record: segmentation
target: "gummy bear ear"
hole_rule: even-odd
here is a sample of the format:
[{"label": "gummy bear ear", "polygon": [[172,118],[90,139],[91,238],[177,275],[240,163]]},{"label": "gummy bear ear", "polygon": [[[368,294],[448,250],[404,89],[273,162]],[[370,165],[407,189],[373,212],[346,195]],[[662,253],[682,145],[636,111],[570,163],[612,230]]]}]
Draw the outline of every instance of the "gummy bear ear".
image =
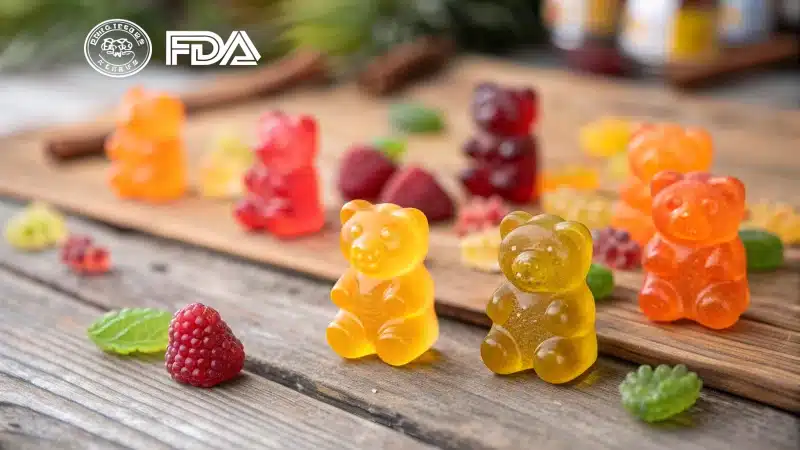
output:
[{"label": "gummy bear ear", "polygon": [[652,179],[650,185],[651,196],[654,197],[660,192],[669,186],[683,179],[685,177],[681,173],[673,171],[663,171],[656,174]]},{"label": "gummy bear ear", "polygon": [[726,176],[727,177],[714,177],[709,180],[709,184],[712,186],[721,188],[727,197],[731,198],[735,202],[743,202],[745,198],[746,192],[744,184],[738,178]]},{"label": "gummy bear ear", "polygon": [[588,249],[591,259],[592,243],[592,238],[591,233],[585,225],[579,222],[573,221],[563,221],[555,225],[554,230],[559,237],[563,239],[571,242],[579,249],[584,250]]},{"label": "gummy bear ear", "polygon": [[353,215],[360,211],[367,211],[372,209],[373,205],[369,202],[365,200],[356,199],[348,202],[341,208],[340,215],[340,220],[342,225],[351,219]]},{"label": "gummy bear ear", "polygon": [[417,229],[424,229],[427,234],[429,227],[427,218],[423,212],[418,209],[414,208],[400,208],[392,212],[392,215],[396,217],[402,218],[409,221],[417,227]]},{"label": "gummy bear ear", "polygon": [[524,211],[514,211],[505,216],[501,222],[499,227],[500,229],[501,238],[505,238],[505,236],[515,229],[531,220],[533,217],[532,215]]}]

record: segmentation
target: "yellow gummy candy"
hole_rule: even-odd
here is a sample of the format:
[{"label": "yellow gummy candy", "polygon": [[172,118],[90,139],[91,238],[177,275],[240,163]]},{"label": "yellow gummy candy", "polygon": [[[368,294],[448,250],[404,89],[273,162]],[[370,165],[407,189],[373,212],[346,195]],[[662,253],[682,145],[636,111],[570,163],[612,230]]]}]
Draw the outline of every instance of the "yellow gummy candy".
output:
[{"label": "yellow gummy candy", "polygon": [[469,234],[460,240],[461,260],[462,264],[468,267],[481,271],[492,273],[497,273],[501,271],[498,263],[499,247],[501,241],[500,236],[499,228],[491,228],[484,230]]},{"label": "yellow gummy candy", "polygon": [[593,157],[609,158],[625,151],[630,140],[634,128],[634,125],[629,121],[617,118],[601,118],[582,127],[580,131],[580,144],[586,154]]},{"label": "yellow gummy candy", "polygon": [[62,215],[48,205],[36,201],[10,219],[6,226],[5,233],[5,238],[14,248],[27,251],[38,251],[57,245],[67,237],[67,230],[65,221]]},{"label": "yellow gummy candy", "polygon": [[553,192],[545,194],[542,199],[542,208],[544,212],[560,216],[568,220],[580,222],[591,230],[605,228],[610,224],[612,212],[612,201],[596,193],[582,192],[567,188],[561,188]]},{"label": "yellow gummy candy", "polygon": [[600,182],[600,176],[598,171],[591,167],[576,165],[572,165],[556,170],[543,172],[540,177],[540,192],[544,193],[553,191],[559,188],[566,187],[579,190],[595,190],[599,188]]},{"label": "yellow gummy candy", "polygon": [[790,205],[783,203],[776,203],[760,202],[749,208],[749,217],[747,221],[742,224],[742,228],[761,228],[771,232],[778,236],[784,243],[789,244],[800,243],[800,214]]},{"label": "yellow gummy candy", "polygon": [[609,158],[606,171],[610,180],[618,182],[621,182],[630,177],[630,169],[628,159],[627,152],[622,152]]},{"label": "yellow gummy candy", "polygon": [[231,134],[221,136],[215,143],[215,146],[206,154],[200,168],[199,190],[202,196],[212,198],[235,198],[241,196],[243,192],[243,176],[253,163],[254,159],[254,153],[246,143],[239,137]]}]

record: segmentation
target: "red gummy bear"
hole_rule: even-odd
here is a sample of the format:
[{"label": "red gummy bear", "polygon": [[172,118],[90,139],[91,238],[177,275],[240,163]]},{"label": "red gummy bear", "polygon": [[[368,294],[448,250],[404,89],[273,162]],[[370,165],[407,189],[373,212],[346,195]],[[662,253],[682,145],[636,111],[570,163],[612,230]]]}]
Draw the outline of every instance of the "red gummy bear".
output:
[{"label": "red gummy bear", "polygon": [[478,85],[474,90],[472,104],[472,111],[473,119],[480,128],[493,135],[500,136],[522,136],[530,134],[531,128],[538,116],[537,99],[536,93],[531,89],[518,89],[504,88],[494,83],[485,82]]},{"label": "red gummy bear", "polygon": [[593,258],[594,262],[600,263],[614,269],[621,270],[631,270],[641,267],[642,250],[639,244],[633,240],[628,232],[610,227],[592,231],[593,243]]},{"label": "red gummy bear", "polygon": [[62,247],[61,256],[61,261],[69,267],[73,272],[84,275],[91,275],[102,274],[108,272],[111,264],[109,252],[104,248],[95,245],[91,237],[78,235],[72,235]]},{"label": "red gummy bear", "polygon": [[318,131],[316,121],[310,116],[291,117],[281,112],[270,112],[260,118],[258,134],[261,143],[255,151],[257,161],[244,176],[244,184],[248,194],[236,207],[234,215],[244,227],[252,231],[265,231],[282,238],[296,237],[317,232],[324,226],[325,217],[319,189],[318,175],[314,163],[318,148]]},{"label": "red gummy bear", "polygon": [[537,142],[534,136],[526,135],[515,137],[497,137],[481,132],[465,144],[463,151],[470,158],[469,167],[460,173],[460,181],[471,194],[482,197],[490,197],[495,195],[514,203],[525,203],[536,199],[536,182],[538,161],[537,154]]}]

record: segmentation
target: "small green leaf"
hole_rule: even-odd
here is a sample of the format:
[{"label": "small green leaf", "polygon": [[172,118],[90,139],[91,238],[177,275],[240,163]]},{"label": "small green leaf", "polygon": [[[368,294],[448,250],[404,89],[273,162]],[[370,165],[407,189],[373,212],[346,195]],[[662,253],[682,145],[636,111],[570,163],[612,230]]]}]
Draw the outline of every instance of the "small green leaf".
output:
[{"label": "small green leaf", "polygon": [[416,103],[404,103],[400,104],[395,104],[390,107],[389,116],[390,122],[392,126],[396,131],[408,133],[433,133],[441,131],[444,127],[444,121],[441,112]]},{"label": "small green leaf", "polygon": [[614,288],[614,278],[611,270],[602,265],[596,264],[591,264],[586,281],[596,301],[598,300],[602,300],[610,296]]},{"label": "small green leaf", "polygon": [[384,138],[380,138],[373,141],[372,145],[388,158],[396,162],[399,162],[406,151],[406,142],[401,138],[388,137]]},{"label": "small green leaf", "polygon": [[168,343],[168,329],[172,316],[169,312],[148,308],[125,308],[118,311],[109,312],[92,324],[87,330],[89,338],[99,347],[105,351],[126,355],[134,352],[145,353],[157,353],[166,350]]}]

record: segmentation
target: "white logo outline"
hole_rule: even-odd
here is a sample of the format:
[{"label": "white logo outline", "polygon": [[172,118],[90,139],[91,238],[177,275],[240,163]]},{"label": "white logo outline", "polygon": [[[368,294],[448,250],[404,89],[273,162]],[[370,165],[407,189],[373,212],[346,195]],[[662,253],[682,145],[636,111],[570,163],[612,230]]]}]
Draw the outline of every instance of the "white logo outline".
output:
[{"label": "white logo outline", "polygon": [[[146,31],[139,25],[131,21],[124,19],[115,18],[106,20],[94,26],[89,32],[84,42],[84,55],[90,67],[100,74],[113,78],[125,78],[136,74],[146,67],[152,56],[152,42]],[[95,63],[89,52],[89,45],[93,35],[96,31],[102,29],[106,24],[119,23],[125,24],[141,32],[146,43],[147,53],[143,62],[138,65],[134,70],[124,73],[109,73],[99,68]],[[127,44],[120,43],[119,56],[133,54],[131,61],[135,58],[132,45],[126,38]],[[118,48],[106,48],[106,41],[110,38],[105,38],[100,50],[113,55]]]},{"label": "white logo outline", "polygon": [[[192,66],[201,65],[205,66],[210,65],[255,66],[262,57],[245,31],[233,31],[226,42],[218,34],[208,31],[166,31],[166,66],[177,65],[177,59],[179,55],[188,55]],[[210,53],[203,53],[203,43],[210,44],[212,49]],[[232,55],[237,48],[241,48],[245,55]]]}]

